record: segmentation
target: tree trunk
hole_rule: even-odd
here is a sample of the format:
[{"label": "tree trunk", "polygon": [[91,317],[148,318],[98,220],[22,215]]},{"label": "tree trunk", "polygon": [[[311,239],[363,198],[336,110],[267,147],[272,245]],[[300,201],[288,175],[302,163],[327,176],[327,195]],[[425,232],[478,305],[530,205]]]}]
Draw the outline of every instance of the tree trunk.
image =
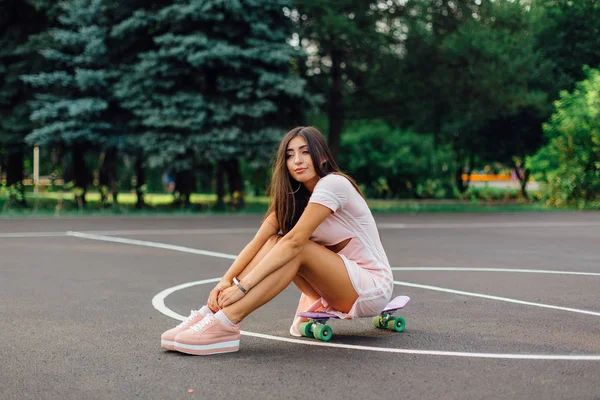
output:
[{"label": "tree trunk", "polygon": [[343,84],[341,63],[343,54],[341,50],[334,49],[331,53],[332,62],[331,73],[332,84],[329,99],[328,110],[329,128],[328,143],[334,159],[338,159],[340,144],[340,140],[344,119],[343,92]]},{"label": "tree trunk", "polygon": [[224,187],[225,162],[221,160],[217,162],[217,167],[215,172],[216,174],[216,187],[217,201],[214,209],[220,210],[224,209],[224,196],[225,192]]},{"label": "tree trunk", "polygon": [[244,198],[243,177],[242,179],[240,164],[238,159],[232,159],[227,162],[227,172],[229,180],[229,188],[231,196],[231,205],[232,209],[237,210],[243,209],[245,205]]},{"label": "tree trunk", "polygon": [[118,157],[118,152],[116,148],[109,148],[101,157],[101,164],[99,174],[99,179],[102,205],[106,205],[106,195],[104,187],[108,188],[112,196],[113,203],[113,207],[118,208],[118,198],[119,188],[117,175]]},{"label": "tree trunk", "polygon": [[79,208],[84,208],[87,203],[85,197],[89,184],[92,183],[93,179],[91,174],[85,162],[85,145],[75,145],[72,149],[72,165],[74,177],[75,197]]},{"label": "tree trunk", "polygon": [[135,190],[137,196],[136,209],[141,209],[145,207],[144,195],[143,188],[145,184],[146,179],[145,170],[143,164],[143,159],[142,155],[138,155],[135,162],[136,180]]},{"label": "tree trunk", "polygon": [[6,158],[6,186],[11,188],[8,203],[17,203],[23,207],[26,207],[26,204],[23,181],[23,174],[24,156],[22,148],[8,150],[11,151]]},{"label": "tree trunk", "polygon": [[[455,173],[455,180],[457,188],[461,194],[465,192],[468,188],[470,183],[470,174],[472,170],[472,164],[471,157],[468,158],[465,166],[464,161],[461,156],[457,156],[457,163]],[[463,180],[462,177],[463,174],[465,174],[468,176],[467,180]]]},{"label": "tree trunk", "polygon": [[526,191],[527,184],[530,176],[530,170],[528,169],[522,169],[519,163],[513,162],[513,166],[515,170],[515,172],[520,184],[520,192],[521,196],[525,199],[529,199]]},{"label": "tree trunk", "polygon": [[175,192],[179,192],[179,201],[182,206],[186,208],[190,207],[191,201],[191,195],[195,189],[195,176],[193,170],[189,169],[180,171],[175,174]]}]

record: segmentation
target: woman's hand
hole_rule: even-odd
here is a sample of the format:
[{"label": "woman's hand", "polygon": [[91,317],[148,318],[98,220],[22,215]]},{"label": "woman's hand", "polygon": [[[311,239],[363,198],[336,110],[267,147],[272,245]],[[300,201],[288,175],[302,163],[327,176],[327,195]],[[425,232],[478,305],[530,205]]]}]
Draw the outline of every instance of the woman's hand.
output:
[{"label": "woman's hand", "polygon": [[220,281],[210,293],[208,299],[207,306],[215,313],[220,310],[219,303],[218,305],[219,294],[224,290],[232,285],[231,283],[224,281]]},{"label": "woman's hand", "polygon": [[218,297],[218,304],[221,309],[236,302],[242,298],[245,294],[235,285],[231,285],[231,286],[221,291]]}]

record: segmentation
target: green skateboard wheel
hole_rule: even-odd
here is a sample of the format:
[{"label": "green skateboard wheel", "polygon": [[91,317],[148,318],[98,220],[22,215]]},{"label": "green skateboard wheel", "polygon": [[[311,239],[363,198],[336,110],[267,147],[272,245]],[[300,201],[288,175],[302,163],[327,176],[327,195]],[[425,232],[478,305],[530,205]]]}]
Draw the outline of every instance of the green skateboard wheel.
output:
[{"label": "green skateboard wheel", "polygon": [[299,330],[301,335],[309,338],[314,338],[313,329],[312,330],[313,323],[311,322],[301,322],[299,326]]},{"label": "green skateboard wheel", "polygon": [[329,341],[332,337],[333,335],[332,328],[327,325],[317,325],[313,327],[314,331],[314,337],[320,340],[325,341]]},{"label": "green skateboard wheel", "polygon": [[387,327],[388,329],[397,331],[398,332],[402,332],[405,328],[406,324],[405,320],[401,317],[398,317],[389,321],[388,320]]}]

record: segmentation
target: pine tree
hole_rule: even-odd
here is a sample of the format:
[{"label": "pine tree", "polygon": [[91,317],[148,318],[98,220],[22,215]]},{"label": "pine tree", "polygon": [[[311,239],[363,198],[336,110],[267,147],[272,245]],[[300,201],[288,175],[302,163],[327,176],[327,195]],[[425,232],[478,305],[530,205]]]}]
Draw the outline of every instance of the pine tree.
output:
[{"label": "pine tree", "polygon": [[[217,162],[217,171],[230,171],[229,185],[233,196],[238,199],[235,207],[243,207],[243,181],[240,174],[239,159],[245,157],[268,159],[284,130],[300,122],[306,99],[303,80],[292,73],[291,61],[295,55],[295,50],[285,42],[291,35],[290,24],[281,11],[286,2],[277,2],[266,0],[208,0],[202,1],[180,0],[156,10],[148,9],[140,10],[113,31],[113,35],[123,35],[139,26],[150,26],[154,35],[152,48],[142,53],[130,72],[122,77],[118,87],[117,94],[123,105],[139,118],[144,132],[141,142],[148,155],[149,166],[171,168],[176,176],[176,188],[188,201],[195,182],[193,170],[197,163]],[[218,182],[217,189],[221,199],[223,193]],[[217,176],[217,182],[222,181],[222,176]]]},{"label": "pine tree", "polygon": [[[58,18],[59,27],[51,32],[53,40],[49,47],[42,52],[46,59],[53,64],[54,70],[23,76],[24,81],[33,86],[37,92],[36,100],[32,102],[31,120],[38,125],[27,137],[28,143],[58,147],[71,152],[71,161],[70,172],[66,174],[66,180],[73,178],[77,199],[80,205],[85,205],[85,194],[92,181],[92,175],[86,164],[86,153],[93,148],[105,149],[105,162],[114,166],[115,162],[106,159],[116,157],[116,150],[122,140],[121,134],[123,130],[118,117],[119,111],[111,95],[113,83],[117,76],[114,70],[110,70],[109,53],[105,43],[108,31],[104,7],[101,0],[70,0],[60,3],[61,12]],[[111,183],[115,204],[118,191],[114,178]]]},{"label": "pine tree", "polygon": [[44,61],[38,52],[45,39],[44,32],[49,23],[48,15],[52,16],[52,5],[43,1],[31,1],[9,0],[0,3],[0,167],[6,174],[6,184],[10,189],[11,202],[16,200],[25,206],[23,177],[25,151],[29,149],[25,142],[26,135],[34,128],[29,118],[30,110],[28,102],[31,98],[30,89],[21,81],[21,75],[38,72],[43,69]]}]

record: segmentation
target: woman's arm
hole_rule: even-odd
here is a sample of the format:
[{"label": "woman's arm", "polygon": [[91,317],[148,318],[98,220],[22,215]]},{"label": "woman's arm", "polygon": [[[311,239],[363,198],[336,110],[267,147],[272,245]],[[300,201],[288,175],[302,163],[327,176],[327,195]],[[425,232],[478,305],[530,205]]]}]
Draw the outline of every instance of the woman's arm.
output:
[{"label": "woman's arm", "polygon": [[246,267],[268,240],[272,236],[278,233],[279,231],[277,220],[274,213],[271,213],[264,221],[252,240],[244,247],[221,280],[230,284],[232,283],[233,277],[235,277]]},{"label": "woman's arm", "polygon": [[208,306],[214,313],[219,309],[218,302],[219,293],[232,285],[233,277],[237,276],[250,262],[270,237],[278,233],[279,231],[277,220],[272,212],[264,221],[252,240],[247,244],[215,287],[210,293],[207,303]]},{"label": "woman's arm", "polygon": [[[330,209],[322,205],[314,203],[309,203],[294,228],[279,241],[273,248],[240,283],[246,290],[250,290],[267,276],[289,262],[297,256],[298,256],[314,231],[332,212]],[[226,306],[226,303],[221,306]]]}]

